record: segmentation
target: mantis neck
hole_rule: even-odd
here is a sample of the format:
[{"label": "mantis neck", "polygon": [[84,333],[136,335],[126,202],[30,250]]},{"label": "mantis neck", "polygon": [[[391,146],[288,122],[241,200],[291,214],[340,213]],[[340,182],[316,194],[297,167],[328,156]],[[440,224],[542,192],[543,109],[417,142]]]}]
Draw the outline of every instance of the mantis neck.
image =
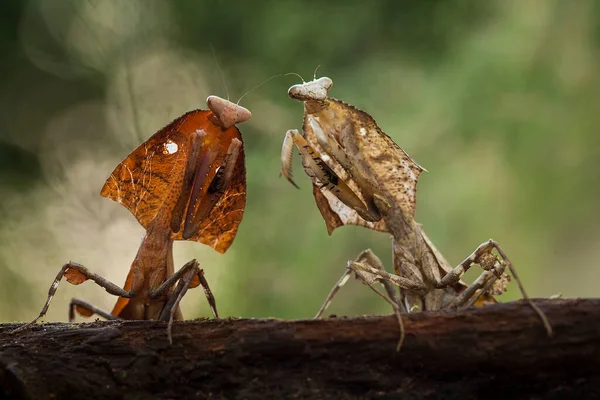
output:
[{"label": "mantis neck", "polygon": [[[399,207],[395,207],[385,217],[386,224],[393,238],[394,259],[400,262],[405,261],[415,266],[422,268],[429,269],[435,275],[439,274],[435,270],[448,271],[453,268],[434,245],[425,233],[421,225],[411,218],[406,218]],[[396,270],[401,266],[396,265]]]},{"label": "mantis neck", "polygon": [[169,225],[170,219],[170,215],[159,212],[156,217],[150,224],[140,246],[133,265],[134,273],[132,286],[137,292],[156,289],[163,281],[174,273],[173,250],[173,241]]},{"label": "mantis neck", "polygon": [[315,114],[327,107],[327,102],[326,100],[322,101],[318,100],[308,100],[304,102],[305,106],[305,116],[311,114]]},{"label": "mantis neck", "polygon": [[414,265],[418,259],[419,259],[423,249],[423,240],[416,228],[416,222],[412,219],[406,219],[400,210],[391,210],[384,218],[387,226],[393,238],[394,244],[394,249],[395,257],[400,257]]}]

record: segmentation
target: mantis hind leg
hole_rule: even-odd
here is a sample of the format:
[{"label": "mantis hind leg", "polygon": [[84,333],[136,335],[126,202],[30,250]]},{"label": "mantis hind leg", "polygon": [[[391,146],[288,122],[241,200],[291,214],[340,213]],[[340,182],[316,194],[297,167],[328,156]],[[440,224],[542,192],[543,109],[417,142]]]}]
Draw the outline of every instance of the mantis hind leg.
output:
[{"label": "mantis hind leg", "polygon": [[[474,264],[479,264],[484,270],[482,274],[464,292],[457,296],[453,303],[450,304],[450,308],[467,307],[475,303],[481,294],[488,293],[494,290],[494,285],[503,275],[506,268],[510,271],[518,285],[523,298],[538,315],[540,317],[549,337],[553,336],[553,330],[544,312],[536,305],[531,300],[527,294],[512,263],[498,243],[491,239],[478,246],[476,250],[461,263],[441,279],[440,284],[446,286],[457,282],[464,273]],[[492,251],[496,250],[498,256]]]},{"label": "mantis hind leg", "polygon": [[90,317],[95,314],[100,316],[108,320],[115,320],[120,319],[110,313],[100,309],[85,301],[75,298],[73,298],[69,304],[69,322],[73,322],[75,318],[75,312],[85,317]]},{"label": "mantis hind leg", "polygon": [[120,297],[129,298],[133,297],[135,293],[131,291],[126,291],[117,285],[90,271],[87,268],[80,264],[72,262],[64,264],[53,282],[49,290],[47,299],[39,315],[32,321],[12,331],[11,333],[16,333],[26,329],[34,324],[46,314],[52,300],[58,288],[59,284],[63,277],[67,279],[68,282],[74,285],[78,285],[90,279],[103,288],[109,293]]}]

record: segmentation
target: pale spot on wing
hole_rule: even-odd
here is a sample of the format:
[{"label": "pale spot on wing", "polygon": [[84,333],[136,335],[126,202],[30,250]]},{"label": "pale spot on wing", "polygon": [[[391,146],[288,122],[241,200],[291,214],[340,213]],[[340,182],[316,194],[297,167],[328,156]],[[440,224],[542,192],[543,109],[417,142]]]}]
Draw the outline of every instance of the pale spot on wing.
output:
[{"label": "pale spot on wing", "polygon": [[164,145],[163,154],[173,154],[177,152],[178,151],[178,147],[177,143],[176,143],[169,139],[169,140],[166,141]]}]

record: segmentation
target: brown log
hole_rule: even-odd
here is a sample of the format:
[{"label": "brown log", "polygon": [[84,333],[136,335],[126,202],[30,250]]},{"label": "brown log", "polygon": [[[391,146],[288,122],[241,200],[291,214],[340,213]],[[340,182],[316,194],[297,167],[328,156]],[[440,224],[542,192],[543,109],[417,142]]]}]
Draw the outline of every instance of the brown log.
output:
[{"label": "brown log", "polygon": [[538,317],[524,301],[458,311],[416,313],[404,316],[407,336],[400,353],[394,353],[399,334],[397,322],[393,316],[382,316],[290,321],[271,319],[233,319],[190,321],[174,324],[172,346],[167,341],[166,324],[150,321],[122,321],[75,324],[54,323],[41,325],[14,335],[8,334],[17,324],[0,324],[0,398],[31,399],[142,399],[225,398],[266,399],[307,398],[323,399],[364,398],[451,399],[594,398],[600,395],[600,299],[536,300],[546,313],[554,329],[554,336],[549,339]]}]

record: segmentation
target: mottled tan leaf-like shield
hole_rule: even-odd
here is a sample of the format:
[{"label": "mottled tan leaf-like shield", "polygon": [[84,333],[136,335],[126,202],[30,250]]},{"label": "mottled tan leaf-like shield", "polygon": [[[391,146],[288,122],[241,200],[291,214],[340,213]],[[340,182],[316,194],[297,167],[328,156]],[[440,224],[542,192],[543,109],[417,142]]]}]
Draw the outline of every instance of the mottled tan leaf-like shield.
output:
[{"label": "mottled tan leaf-like shield", "polygon": [[[416,187],[419,176],[424,169],[413,160],[387,135],[381,130],[373,118],[367,113],[341,101],[328,97],[327,92],[333,82],[328,78],[321,78],[308,83],[292,86],[289,90],[290,97],[304,102],[304,118],[302,135],[327,165],[365,204],[371,203],[374,192],[384,196],[386,203],[392,207],[400,207],[396,211],[401,213],[406,221],[413,222],[416,202]],[[367,221],[353,208],[344,203],[323,186],[321,182],[307,170],[313,181],[313,191],[317,205],[326,223],[329,234],[339,226],[350,224],[362,226],[379,231],[387,232],[391,230],[382,219],[375,221]]]}]

